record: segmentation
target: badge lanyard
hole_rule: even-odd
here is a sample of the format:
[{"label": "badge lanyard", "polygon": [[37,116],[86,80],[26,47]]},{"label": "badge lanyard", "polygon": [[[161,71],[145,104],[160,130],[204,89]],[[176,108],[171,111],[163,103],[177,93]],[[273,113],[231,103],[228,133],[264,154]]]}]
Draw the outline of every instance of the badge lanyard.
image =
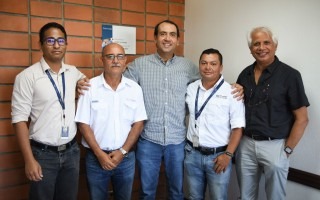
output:
[{"label": "badge lanyard", "polygon": [[211,98],[218,90],[224,82],[224,79],[222,79],[218,86],[214,88],[214,89],[211,93],[210,95],[206,100],[201,107],[199,111],[198,110],[198,98],[199,94],[200,86],[198,86],[195,102],[195,120],[197,121],[198,118],[201,114],[206,105]]},{"label": "badge lanyard", "polygon": [[63,94],[63,98],[62,98],[60,93],[50,73],[48,69],[46,70],[45,71],[51,82],[55,90],[60,104],[63,110],[63,115],[64,123],[65,125],[65,105],[64,101],[65,97],[65,81],[64,72],[62,72],[62,78]]}]

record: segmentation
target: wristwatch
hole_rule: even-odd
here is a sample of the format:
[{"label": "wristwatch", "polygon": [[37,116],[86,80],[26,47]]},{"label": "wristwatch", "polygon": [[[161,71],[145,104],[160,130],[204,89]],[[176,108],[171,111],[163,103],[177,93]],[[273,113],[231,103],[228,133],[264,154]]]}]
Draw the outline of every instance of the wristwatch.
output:
[{"label": "wristwatch", "polygon": [[119,150],[120,150],[123,155],[123,157],[127,157],[128,156],[128,152],[121,147]]},{"label": "wristwatch", "polygon": [[287,154],[291,154],[293,151],[293,149],[291,147],[287,146],[285,146],[284,150]]}]

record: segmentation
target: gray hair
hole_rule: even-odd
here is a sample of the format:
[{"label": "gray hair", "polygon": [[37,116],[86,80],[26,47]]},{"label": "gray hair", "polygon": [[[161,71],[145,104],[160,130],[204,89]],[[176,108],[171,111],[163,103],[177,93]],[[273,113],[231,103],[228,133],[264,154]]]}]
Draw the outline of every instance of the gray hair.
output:
[{"label": "gray hair", "polygon": [[262,27],[264,26],[260,27],[256,27],[251,30],[247,35],[247,40],[249,48],[252,46],[252,35],[257,32],[261,32],[265,33],[271,37],[273,41],[277,46],[278,42],[278,37],[274,34],[270,28],[266,27]]}]

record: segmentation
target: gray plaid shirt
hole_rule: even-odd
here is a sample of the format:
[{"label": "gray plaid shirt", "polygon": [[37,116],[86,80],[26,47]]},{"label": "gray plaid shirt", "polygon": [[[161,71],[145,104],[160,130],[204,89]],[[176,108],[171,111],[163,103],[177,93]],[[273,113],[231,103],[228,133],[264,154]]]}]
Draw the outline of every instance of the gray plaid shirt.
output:
[{"label": "gray plaid shirt", "polygon": [[157,53],[151,55],[143,56],[136,59],[128,65],[128,69],[124,73],[125,76],[137,82],[142,87],[146,110],[148,118],[145,125],[144,130],[141,135],[143,138],[155,143],[163,145],[174,144],[178,144],[185,140],[186,132],[185,120],[186,110],[185,98],[187,87],[189,83],[199,79],[199,74],[198,67],[189,60],[182,57],[176,56],[164,63]]}]

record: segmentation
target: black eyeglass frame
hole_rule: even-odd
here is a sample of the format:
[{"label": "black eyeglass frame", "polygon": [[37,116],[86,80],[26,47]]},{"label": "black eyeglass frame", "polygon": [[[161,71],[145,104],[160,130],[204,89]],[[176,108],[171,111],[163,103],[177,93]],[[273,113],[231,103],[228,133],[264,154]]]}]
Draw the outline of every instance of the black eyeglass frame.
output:
[{"label": "black eyeglass frame", "polygon": [[59,46],[65,46],[67,43],[66,39],[61,37],[57,38],[51,37],[49,37],[45,39],[44,42],[46,45],[50,46],[54,46],[56,42],[57,42]]}]

